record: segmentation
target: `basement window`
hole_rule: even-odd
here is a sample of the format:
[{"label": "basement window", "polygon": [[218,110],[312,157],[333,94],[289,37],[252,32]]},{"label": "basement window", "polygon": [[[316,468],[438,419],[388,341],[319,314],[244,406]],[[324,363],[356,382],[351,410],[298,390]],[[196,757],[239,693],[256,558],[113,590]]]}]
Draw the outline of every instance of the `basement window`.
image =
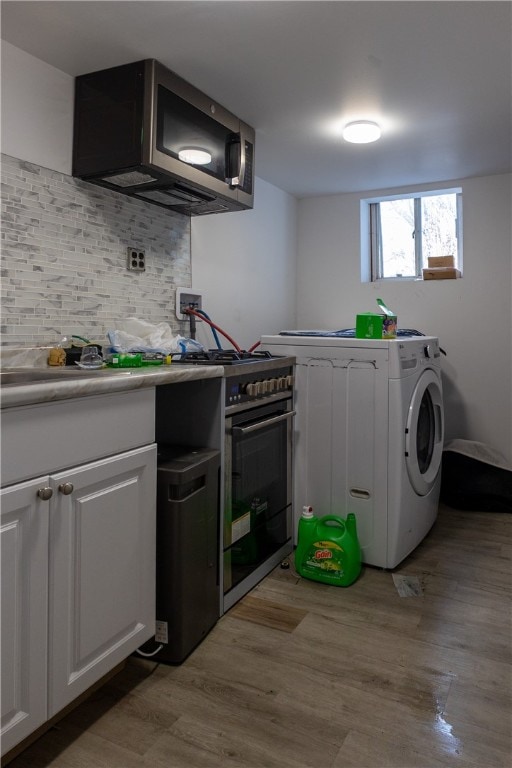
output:
[{"label": "basement window", "polygon": [[[453,257],[453,267],[460,271],[462,267],[462,189],[453,189],[405,194],[361,200],[362,281],[367,282],[382,280],[401,280],[422,279],[424,270],[438,263],[427,260],[432,257]],[[439,266],[450,266],[450,260],[443,259]]]}]

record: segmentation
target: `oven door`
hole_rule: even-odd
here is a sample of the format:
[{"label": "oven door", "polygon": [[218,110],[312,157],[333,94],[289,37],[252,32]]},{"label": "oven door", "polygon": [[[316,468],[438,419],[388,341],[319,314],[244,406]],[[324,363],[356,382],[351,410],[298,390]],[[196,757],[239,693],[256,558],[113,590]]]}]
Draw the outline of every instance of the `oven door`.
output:
[{"label": "oven door", "polygon": [[249,581],[243,593],[260,581],[261,565],[280,553],[285,545],[291,547],[292,527],[291,500],[292,491],[291,476],[293,421],[294,413],[291,409],[291,398],[270,405],[251,408],[226,419],[225,469],[224,550],[224,565],[223,582],[225,595],[243,582]]}]

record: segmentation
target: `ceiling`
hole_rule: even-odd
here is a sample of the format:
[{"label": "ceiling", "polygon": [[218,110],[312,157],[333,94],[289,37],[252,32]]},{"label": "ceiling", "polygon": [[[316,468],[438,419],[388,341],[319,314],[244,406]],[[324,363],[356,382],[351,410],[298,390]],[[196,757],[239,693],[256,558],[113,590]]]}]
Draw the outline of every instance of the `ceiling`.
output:
[{"label": "ceiling", "polygon": [[[1,1],[1,38],[72,76],[144,58],[154,57],[256,128],[256,175],[298,197],[397,187],[509,172],[511,168],[511,42],[511,2],[395,2],[279,0],[139,1]],[[340,138],[340,127],[356,118],[379,121],[383,137],[375,144],[349,145]]]}]

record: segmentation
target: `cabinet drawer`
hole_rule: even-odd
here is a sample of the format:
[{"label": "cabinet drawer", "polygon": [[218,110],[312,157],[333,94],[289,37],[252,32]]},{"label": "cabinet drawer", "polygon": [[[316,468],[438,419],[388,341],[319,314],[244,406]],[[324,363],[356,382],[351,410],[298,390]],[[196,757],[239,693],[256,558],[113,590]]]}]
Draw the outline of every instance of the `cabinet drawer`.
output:
[{"label": "cabinet drawer", "polygon": [[48,474],[128,450],[154,442],[155,426],[155,388],[146,388],[140,390],[47,403],[4,410],[2,414],[2,449],[1,464],[2,484],[7,485],[39,475]]}]

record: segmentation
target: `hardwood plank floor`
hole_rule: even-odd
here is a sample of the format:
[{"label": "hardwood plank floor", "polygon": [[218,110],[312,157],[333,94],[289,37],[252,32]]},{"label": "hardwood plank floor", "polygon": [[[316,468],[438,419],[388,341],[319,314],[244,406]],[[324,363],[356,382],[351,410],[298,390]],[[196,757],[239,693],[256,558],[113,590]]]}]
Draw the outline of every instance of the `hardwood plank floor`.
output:
[{"label": "hardwood plank floor", "polygon": [[331,587],[299,578],[294,568],[276,570],[220,620],[205,640],[182,665],[174,667],[132,658],[121,672],[9,764],[13,768],[287,768],[445,768],[509,768],[512,762],[511,722],[511,515],[461,512],[442,506],[437,522],[421,545],[394,573],[418,577],[422,595],[400,598],[391,573],[366,566],[357,582],[348,588]]}]

